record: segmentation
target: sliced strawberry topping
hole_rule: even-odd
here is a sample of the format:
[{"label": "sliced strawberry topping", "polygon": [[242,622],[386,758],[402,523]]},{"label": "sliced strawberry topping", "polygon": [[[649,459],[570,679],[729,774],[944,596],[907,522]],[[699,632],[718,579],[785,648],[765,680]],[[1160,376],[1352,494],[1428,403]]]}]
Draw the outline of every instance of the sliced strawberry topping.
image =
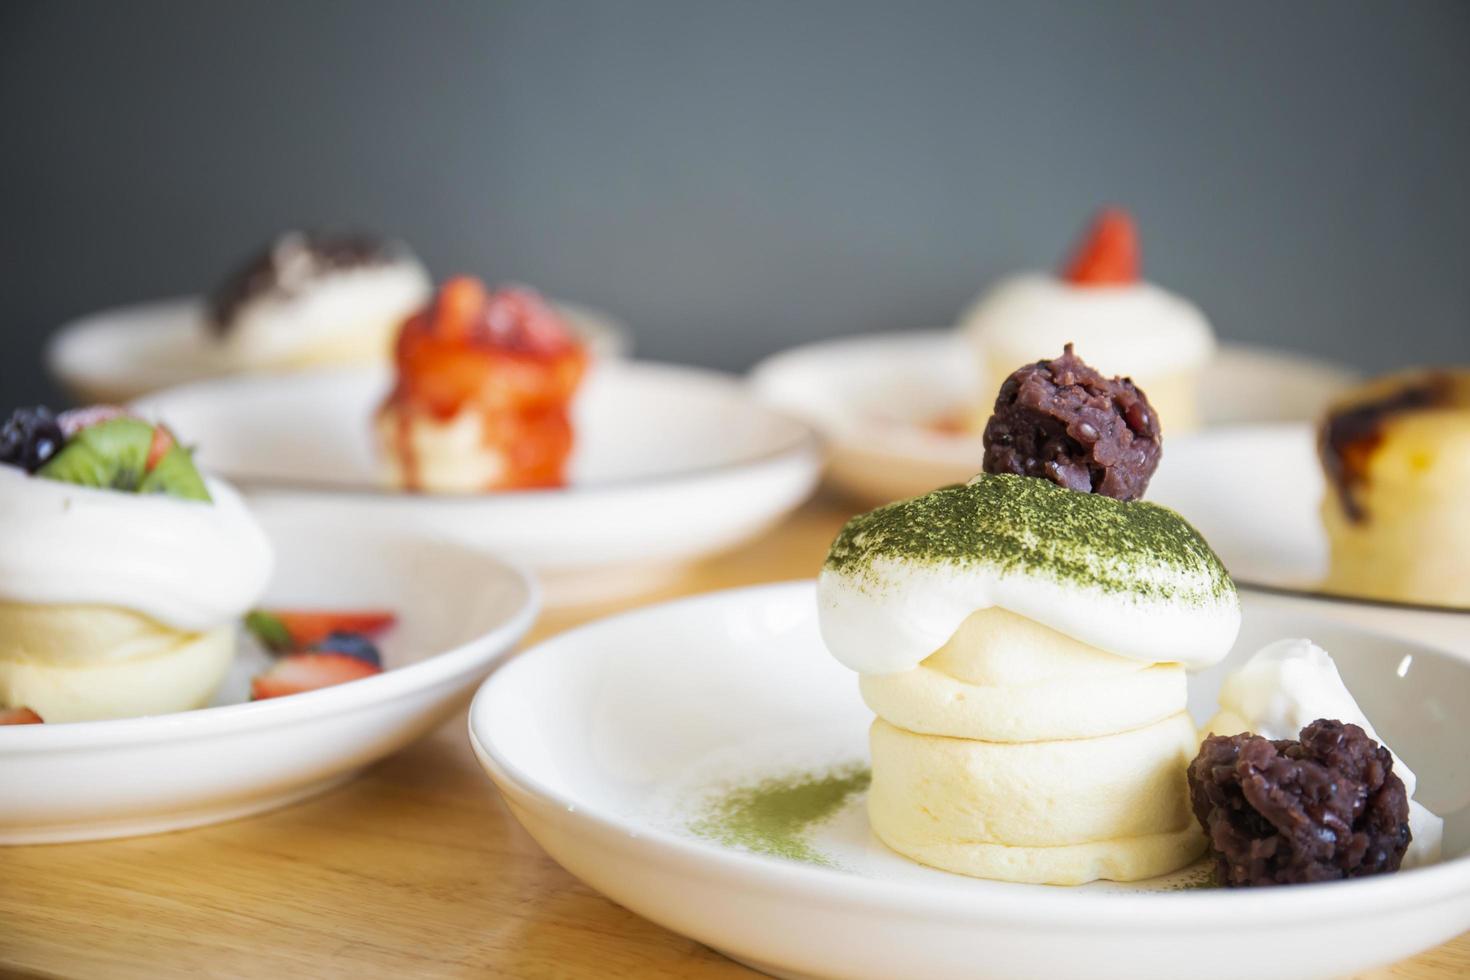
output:
[{"label": "sliced strawberry topping", "polygon": [[383,610],[332,611],[258,610],[246,615],[246,625],[267,647],[278,652],[307,649],[321,643],[334,633],[351,633],[374,637],[396,625],[396,614]]},{"label": "sliced strawberry topping", "polygon": [[36,712],[28,708],[0,709],[0,726],[17,725],[42,724],[43,720]]},{"label": "sliced strawberry topping", "polygon": [[295,653],[282,658],[267,671],[255,677],[252,682],[252,700],[261,700],[311,691],[375,675],[382,672],[381,668],[356,657],[338,653]]},{"label": "sliced strawberry topping", "polygon": [[1135,225],[1127,212],[1117,208],[1108,208],[1099,212],[1065,268],[1063,279],[1078,285],[1122,285],[1136,282],[1140,275],[1140,252]]},{"label": "sliced strawberry topping", "polygon": [[57,417],[57,421],[68,440],[82,430],[119,417],[131,417],[131,413],[121,407],[110,405],[97,405],[65,411]]},{"label": "sliced strawberry topping", "polygon": [[148,472],[152,471],[169,451],[176,445],[176,439],[165,425],[155,425],[145,466]]}]

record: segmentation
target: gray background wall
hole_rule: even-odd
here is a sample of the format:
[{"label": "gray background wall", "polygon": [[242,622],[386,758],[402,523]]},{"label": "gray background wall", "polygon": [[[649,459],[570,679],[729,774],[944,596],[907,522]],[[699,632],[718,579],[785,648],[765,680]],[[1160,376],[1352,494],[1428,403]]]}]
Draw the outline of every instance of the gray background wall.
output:
[{"label": "gray background wall", "polygon": [[1228,338],[1327,352],[1369,368],[1470,355],[1470,4],[1458,0],[1187,3],[702,2],[310,3],[8,3],[0,19],[0,404],[54,396],[38,361],[46,332],[70,317],[107,305],[199,290],[277,229],[298,225],[383,229],[413,242],[437,272],[523,280],[626,317],[645,355],[736,368],[802,339],[946,322],[987,280],[1020,267],[1052,264],[1093,205],[1114,200],[1133,208],[1142,226],[1148,275],[1198,300]]}]

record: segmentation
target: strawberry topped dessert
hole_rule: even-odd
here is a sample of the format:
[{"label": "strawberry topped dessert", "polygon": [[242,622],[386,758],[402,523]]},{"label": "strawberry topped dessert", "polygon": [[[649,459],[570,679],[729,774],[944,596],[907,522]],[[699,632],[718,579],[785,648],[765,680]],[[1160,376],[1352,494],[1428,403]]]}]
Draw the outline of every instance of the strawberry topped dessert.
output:
[{"label": "strawberry topped dessert", "polygon": [[1016,364],[1042,359],[1071,342],[1079,354],[1106,376],[1127,374],[1144,389],[1174,434],[1198,427],[1197,385],[1199,374],[1215,350],[1214,334],[1204,315],[1190,302],[1142,279],[1138,234],[1130,216],[1118,208],[1102,210],[1059,274],[1033,273],[1007,278],[985,293],[962,317],[961,325],[979,354],[987,381],[984,390],[997,389]]},{"label": "strawberry topped dessert", "polygon": [[574,442],[569,406],[587,368],[587,355],[555,310],[535,292],[522,287],[505,287],[489,292],[477,279],[462,277],[445,282],[430,305],[404,322],[395,350],[396,384],[376,416],[379,441],[390,483],[403,489],[422,492],[462,493],[561,486],[565,481],[565,466]]},{"label": "strawberry topped dessert", "polygon": [[271,546],[232,488],[199,472],[189,452],[166,427],[104,406],[55,415],[42,408],[18,410],[0,429],[0,648],[0,716],[6,724],[79,721],[167,713],[207,704],[235,655],[235,620],[258,600],[273,567]]}]

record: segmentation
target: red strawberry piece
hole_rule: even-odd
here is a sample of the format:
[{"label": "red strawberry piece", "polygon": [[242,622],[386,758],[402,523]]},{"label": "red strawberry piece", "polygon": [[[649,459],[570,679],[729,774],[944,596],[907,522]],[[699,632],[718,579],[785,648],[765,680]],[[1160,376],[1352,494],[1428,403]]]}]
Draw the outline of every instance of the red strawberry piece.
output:
[{"label": "red strawberry piece", "polygon": [[1123,285],[1139,280],[1141,260],[1136,228],[1128,213],[1118,208],[1108,208],[1099,212],[1065,268],[1063,279],[1078,285]]},{"label": "red strawberry piece", "polygon": [[355,657],[336,653],[296,653],[281,658],[269,669],[252,680],[252,700],[261,700],[311,691],[382,673],[382,668]]},{"label": "red strawberry piece", "polygon": [[36,712],[28,708],[0,709],[0,726],[17,725],[42,724],[43,720]]},{"label": "red strawberry piece", "polygon": [[289,644],[282,644],[265,637],[258,629],[257,633],[274,649],[304,650],[321,643],[334,633],[355,633],[370,637],[376,636],[396,625],[396,615],[384,610],[332,611],[270,610],[263,613],[252,613],[250,617],[272,618],[289,638]]},{"label": "red strawberry piece", "polygon": [[176,439],[166,426],[160,424],[155,426],[145,466],[146,471],[151,472],[168,452],[176,445]]},{"label": "red strawberry piece", "polygon": [[132,414],[120,407],[111,405],[97,405],[64,411],[56,419],[65,436],[69,439],[82,430],[119,417],[128,417]]}]

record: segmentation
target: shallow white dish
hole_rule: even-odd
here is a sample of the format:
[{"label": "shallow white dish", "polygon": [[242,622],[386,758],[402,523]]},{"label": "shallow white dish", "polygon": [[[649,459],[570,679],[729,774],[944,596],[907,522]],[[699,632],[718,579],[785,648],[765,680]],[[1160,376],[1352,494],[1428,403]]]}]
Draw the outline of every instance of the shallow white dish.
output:
[{"label": "shallow white dish", "polygon": [[[972,477],[980,468],[984,448],[978,433],[945,433],[934,426],[936,420],[975,408],[981,401],[979,368],[974,354],[955,330],[920,330],[836,339],[795,348],[761,362],[752,371],[751,382],[762,399],[810,421],[831,443],[828,473],[834,483],[866,500],[885,501],[912,496]],[[1348,370],[1284,352],[1225,344],[1202,380],[1201,400],[1207,425],[1316,418],[1334,393],[1354,379]]]},{"label": "shallow white dish", "polygon": [[463,705],[474,688],[513,647],[533,622],[538,608],[537,588],[522,572],[486,554],[451,543],[430,541],[373,527],[325,526],[311,521],[263,521],[276,550],[276,573],[263,604],[266,608],[390,609],[399,621],[380,641],[386,669],[382,674],[325,689],[259,702],[249,702],[250,677],[268,664],[268,655],[242,641],[240,654],[212,707],[181,713],[115,721],[0,727],[0,844],[48,843],[146,834],[217,822],[275,808],[323,791],[435,728]]},{"label": "shallow white dish", "polygon": [[[207,378],[232,374],[237,370],[228,362],[204,322],[202,301],[196,297],[183,297],[116,308],[92,314],[60,327],[50,338],[45,357],[49,372],[81,403],[124,402],[157,390]],[[625,324],[607,314],[576,304],[558,301],[557,306],[596,356],[607,359],[625,356],[631,348],[632,338]]]},{"label": "shallow white dish", "polygon": [[[844,773],[866,765],[869,713],[858,695],[856,678],[828,656],[817,633],[814,586],[799,582],[716,593],[636,611],[557,636],[508,663],[483,686],[470,711],[470,736],[480,760],[522,823],[555,860],[621,905],[762,970],[784,977],[889,978],[1169,978],[1289,980],[1336,976],[1401,959],[1470,929],[1470,777],[1462,752],[1470,733],[1470,665],[1404,641],[1317,619],[1302,602],[1248,594],[1237,658],[1282,635],[1310,635],[1330,650],[1376,727],[1420,776],[1420,801],[1446,817],[1446,862],[1425,869],[1343,883],[1249,891],[1177,890],[1195,871],[1130,886],[1102,883],[1072,889],[975,880],[918,866],[889,852],[869,834],[859,792],[804,837],[806,861],[767,856],[722,841],[708,795],[804,771]],[[1201,720],[1211,712],[1225,665],[1191,681],[1191,711]]]},{"label": "shallow white dish", "polygon": [[1166,443],[1164,455],[1149,488],[1147,499],[1179,511],[1204,535],[1240,584],[1330,601],[1334,614],[1370,628],[1402,632],[1470,657],[1470,612],[1321,594],[1318,590],[1328,570],[1329,545],[1318,510],[1326,488],[1317,455],[1315,425],[1303,422],[1231,426],[1196,433]]},{"label": "shallow white dish", "polygon": [[715,372],[635,361],[614,361],[595,365],[575,404],[576,446],[566,489],[465,495],[421,495],[382,490],[371,428],[372,413],[390,386],[386,372],[364,370],[217,379],[159,393],[136,403],[145,415],[167,421],[184,441],[197,444],[203,464],[234,482],[266,513],[283,510],[353,526],[396,524],[490,549],[536,570],[552,603],[565,604],[636,592],[660,581],[681,564],[756,535],[808,496],[817,480],[821,451],[809,427],[756,402],[738,380]]}]

